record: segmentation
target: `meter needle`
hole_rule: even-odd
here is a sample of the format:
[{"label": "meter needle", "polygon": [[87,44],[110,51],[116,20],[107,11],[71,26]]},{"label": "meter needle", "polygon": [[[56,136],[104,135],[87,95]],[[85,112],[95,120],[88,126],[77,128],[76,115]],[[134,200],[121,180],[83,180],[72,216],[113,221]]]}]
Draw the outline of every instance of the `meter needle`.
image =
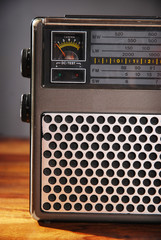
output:
[{"label": "meter needle", "polygon": [[57,48],[59,49],[65,58],[66,55],[57,43],[53,44],[57,47],[59,47]]}]

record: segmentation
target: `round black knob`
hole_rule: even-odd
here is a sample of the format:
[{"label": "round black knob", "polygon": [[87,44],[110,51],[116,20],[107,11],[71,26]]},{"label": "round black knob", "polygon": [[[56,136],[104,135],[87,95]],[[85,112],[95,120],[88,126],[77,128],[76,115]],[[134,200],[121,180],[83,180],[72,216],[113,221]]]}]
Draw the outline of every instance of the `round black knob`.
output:
[{"label": "round black knob", "polygon": [[21,120],[24,122],[28,122],[26,123],[30,122],[31,112],[31,101],[30,94],[23,94],[21,97],[21,111],[20,109]]},{"label": "round black knob", "polygon": [[30,49],[23,49],[21,52],[21,73],[23,77],[25,77],[30,78],[31,76],[31,53]]}]

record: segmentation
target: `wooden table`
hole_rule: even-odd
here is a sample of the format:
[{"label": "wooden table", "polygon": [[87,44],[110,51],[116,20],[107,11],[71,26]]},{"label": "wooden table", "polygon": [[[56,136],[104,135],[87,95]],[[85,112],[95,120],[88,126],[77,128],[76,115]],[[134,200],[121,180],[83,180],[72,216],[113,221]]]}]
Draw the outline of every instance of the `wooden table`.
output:
[{"label": "wooden table", "polygon": [[17,140],[11,139],[1,140],[0,141],[0,239],[10,239],[8,240],[17,239],[54,239],[61,240],[66,239],[73,240],[82,239],[86,240],[113,239],[144,239],[161,240],[161,224],[144,224],[98,223],[69,223],[65,222],[39,223],[32,218],[29,213],[29,140]]}]

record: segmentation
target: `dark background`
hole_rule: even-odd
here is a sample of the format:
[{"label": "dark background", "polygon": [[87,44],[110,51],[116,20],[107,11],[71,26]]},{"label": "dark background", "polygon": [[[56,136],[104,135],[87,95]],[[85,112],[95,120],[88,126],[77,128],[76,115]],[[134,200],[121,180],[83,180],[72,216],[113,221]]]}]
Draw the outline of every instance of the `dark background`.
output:
[{"label": "dark background", "polygon": [[0,137],[29,137],[29,124],[20,122],[20,102],[21,94],[29,92],[29,79],[22,77],[20,73],[20,57],[21,49],[30,47],[30,24],[33,18],[40,16],[57,16],[62,17],[67,14],[76,15],[106,15],[153,16],[161,16],[161,0],[85,0],[58,0],[60,1],[52,0],[1,0],[0,3]]}]

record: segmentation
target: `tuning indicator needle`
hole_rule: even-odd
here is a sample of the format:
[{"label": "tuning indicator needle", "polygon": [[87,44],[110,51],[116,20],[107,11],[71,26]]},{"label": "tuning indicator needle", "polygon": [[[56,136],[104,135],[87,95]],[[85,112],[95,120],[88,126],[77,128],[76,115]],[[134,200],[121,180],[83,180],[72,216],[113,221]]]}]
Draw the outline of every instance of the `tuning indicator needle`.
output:
[{"label": "tuning indicator needle", "polygon": [[59,49],[65,58],[66,55],[63,51],[56,42],[55,44],[56,48],[57,46],[58,48]]}]

